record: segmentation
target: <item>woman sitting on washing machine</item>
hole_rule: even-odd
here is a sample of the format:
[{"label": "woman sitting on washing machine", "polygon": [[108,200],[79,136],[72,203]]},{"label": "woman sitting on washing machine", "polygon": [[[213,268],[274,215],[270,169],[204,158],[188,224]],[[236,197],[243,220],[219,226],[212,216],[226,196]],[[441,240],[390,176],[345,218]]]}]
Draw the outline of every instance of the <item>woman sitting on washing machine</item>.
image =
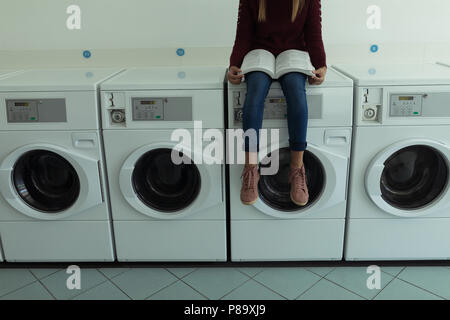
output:
[{"label": "woman sitting on washing machine", "polygon": [[[322,37],[321,12],[321,0],[240,0],[239,13],[235,43],[230,59],[230,65],[227,77],[231,83],[238,84],[242,81],[243,75],[240,68],[246,54],[255,49],[264,49],[276,56],[289,49],[295,49],[309,52],[312,64],[315,69],[312,76],[297,72],[289,72],[278,78],[287,102],[287,116],[291,157],[291,166],[289,180],[291,185],[290,198],[296,204],[302,206],[306,205],[309,197],[303,160],[303,155],[307,146],[306,137],[308,121],[308,112],[305,87],[307,76],[310,84],[319,85],[324,81],[326,70],[326,57]],[[273,79],[266,72],[255,71],[245,74],[245,80],[247,87],[247,93],[243,109],[243,127],[245,134],[251,129],[259,133],[263,121],[264,103]],[[256,202],[258,197],[258,185],[259,177],[258,168],[259,134],[256,143],[252,143],[252,139],[245,138],[246,163],[242,175],[241,201],[245,204],[250,205]]]}]

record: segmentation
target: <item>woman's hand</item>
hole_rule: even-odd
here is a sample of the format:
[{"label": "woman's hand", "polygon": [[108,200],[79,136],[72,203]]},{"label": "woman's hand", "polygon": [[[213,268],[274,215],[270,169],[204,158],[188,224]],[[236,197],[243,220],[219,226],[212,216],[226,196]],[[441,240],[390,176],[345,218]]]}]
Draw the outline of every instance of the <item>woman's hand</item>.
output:
[{"label": "woman's hand", "polygon": [[231,66],[227,74],[227,77],[230,83],[235,84],[240,84],[243,77],[243,74],[239,74],[243,71],[241,69],[235,66]]},{"label": "woman's hand", "polygon": [[308,78],[310,84],[313,85],[319,85],[323,83],[325,79],[325,76],[327,71],[327,67],[323,67],[313,71],[313,72],[315,75]]}]

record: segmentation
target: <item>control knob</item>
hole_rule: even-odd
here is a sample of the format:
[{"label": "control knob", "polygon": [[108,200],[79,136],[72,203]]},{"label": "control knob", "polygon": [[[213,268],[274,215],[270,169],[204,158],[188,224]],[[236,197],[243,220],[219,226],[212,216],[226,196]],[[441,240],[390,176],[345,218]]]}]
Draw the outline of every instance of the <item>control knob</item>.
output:
[{"label": "control knob", "polygon": [[236,110],[235,113],[235,121],[240,122],[244,121],[243,120],[243,113],[242,109],[238,109],[240,110]]},{"label": "control knob", "polygon": [[364,115],[366,119],[372,119],[375,115],[375,110],[371,108],[366,110],[365,111]]},{"label": "control knob", "polygon": [[363,116],[362,114],[363,120],[370,121],[376,121],[377,119],[378,110],[379,106],[369,106],[365,105],[367,106],[363,106]]},{"label": "control knob", "polygon": [[111,118],[113,123],[123,123],[125,120],[125,115],[124,111],[120,110],[115,110],[111,112]]}]

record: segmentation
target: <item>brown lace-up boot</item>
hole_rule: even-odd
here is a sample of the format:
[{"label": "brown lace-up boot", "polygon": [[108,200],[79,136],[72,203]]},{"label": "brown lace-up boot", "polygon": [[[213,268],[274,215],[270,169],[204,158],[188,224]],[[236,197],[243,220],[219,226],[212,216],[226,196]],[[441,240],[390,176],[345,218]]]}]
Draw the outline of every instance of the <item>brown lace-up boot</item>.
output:
[{"label": "brown lace-up boot", "polygon": [[245,165],[242,175],[242,186],[240,196],[242,203],[246,205],[252,205],[257,201],[258,197],[258,183],[260,177],[258,171],[258,167],[255,165]]},{"label": "brown lace-up boot", "polygon": [[296,205],[301,206],[305,206],[308,202],[309,196],[306,179],[306,174],[304,164],[301,168],[291,167],[289,181],[291,183],[291,187],[290,198]]}]

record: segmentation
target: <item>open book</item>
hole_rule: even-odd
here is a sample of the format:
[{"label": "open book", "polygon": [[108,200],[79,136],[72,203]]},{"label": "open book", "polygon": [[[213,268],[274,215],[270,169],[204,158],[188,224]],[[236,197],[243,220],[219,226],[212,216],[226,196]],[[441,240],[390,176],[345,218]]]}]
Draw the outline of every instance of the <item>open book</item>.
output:
[{"label": "open book", "polygon": [[261,71],[266,73],[274,79],[278,79],[285,74],[291,72],[300,72],[310,76],[315,75],[311,72],[315,69],[312,64],[308,52],[293,49],[282,52],[276,58],[273,54],[266,50],[262,49],[256,49],[249,52],[244,58],[241,68],[243,74],[255,71]]}]

